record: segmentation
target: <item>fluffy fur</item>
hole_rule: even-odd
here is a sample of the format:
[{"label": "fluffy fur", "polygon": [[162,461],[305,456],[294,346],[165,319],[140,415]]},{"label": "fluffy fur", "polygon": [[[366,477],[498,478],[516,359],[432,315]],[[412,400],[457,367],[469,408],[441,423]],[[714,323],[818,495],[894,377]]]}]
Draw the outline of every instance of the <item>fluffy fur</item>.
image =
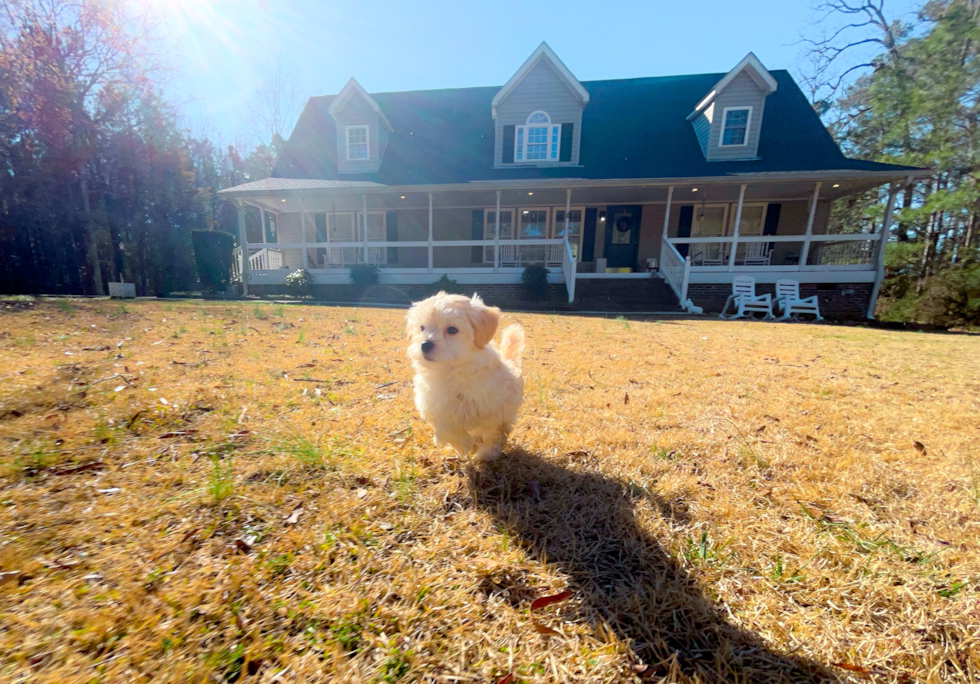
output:
[{"label": "fluffy fur", "polygon": [[476,446],[478,458],[489,460],[499,456],[514,425],[523,396],[523,379],[521,375],[521,358],[524,346],[524,332],[520,325],[511,325],[503,332],[499,349],[491,343],[501,316],[499,308],[486,306],[478,296],[468,297],[441,293],[412,305],[407,318],[408,356],[415,369],[414,385],[416,406],[424,420],[434,426],[436,446],[449,444],[463,457]]}]

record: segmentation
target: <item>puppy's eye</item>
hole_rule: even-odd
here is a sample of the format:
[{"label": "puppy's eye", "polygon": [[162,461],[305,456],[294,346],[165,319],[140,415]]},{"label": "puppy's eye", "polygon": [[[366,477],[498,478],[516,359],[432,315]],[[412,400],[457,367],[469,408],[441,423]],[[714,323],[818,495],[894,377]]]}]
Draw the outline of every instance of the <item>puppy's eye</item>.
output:
[{"label": "puppy's eye", "polygon": [[424,326],[420,326],[420,330],[423,331],[425,330],[425,326],[423,325]]},{"label": "puppy's eye", "polygon": [[454,327],[450,327],[445,331],[450,335],[454,335],[458,333],[458,329]]}]

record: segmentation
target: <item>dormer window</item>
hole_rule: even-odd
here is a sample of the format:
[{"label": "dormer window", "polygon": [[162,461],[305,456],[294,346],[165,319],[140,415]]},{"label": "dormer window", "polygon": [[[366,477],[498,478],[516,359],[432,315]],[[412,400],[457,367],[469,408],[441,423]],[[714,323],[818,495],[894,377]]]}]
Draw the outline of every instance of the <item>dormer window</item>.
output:
[{"label": "dormer window", "polygon": [[723,110],[723,125],[719,147],[730,147],[745,146],[747,142],[747,135],[752,111],[752,107],[728,107]]},{"label": "dormer window", "polygon": [[527,118],[525,126],[516,126],[514,161],[519,162],[558,161],[560,154],[561,124],[552,124],[549,115],[542,111],[535,111]]},{"label": "dormer window", "polygon": [[347,153],[346,157],[348,161],[361,161],[370,159],[369,146],[369,126],[365,125],[350,125],[346,127],[346,143]]}]

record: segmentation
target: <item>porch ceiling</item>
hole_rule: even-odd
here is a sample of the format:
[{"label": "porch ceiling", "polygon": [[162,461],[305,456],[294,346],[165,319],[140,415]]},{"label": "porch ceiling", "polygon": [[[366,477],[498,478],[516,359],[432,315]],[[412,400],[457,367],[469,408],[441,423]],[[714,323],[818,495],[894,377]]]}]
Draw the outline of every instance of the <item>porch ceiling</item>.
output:
[{"label": "porch ceiling", "polygon": [[[269,179],[268,187],[262,181],[221,191],[222,196],[242,199],[248,203],[277,213],[300,212],[304,205],[307,212],[360,211],[366,196],[368,210],[428,209],[428,193],[433,192],[434,209],[453,207],[490,207],[495,206],[497,187],[476,187],[472,184],[416,189],[390,188],[373,183],[344,183],[317,181],[294,181],[282,184],[282,179]],[[740,178],[708,179],[694,183],[674,184],[673,203],[737,202],[742,182],[746,185],[745,201],[781,201],[810,198],[816,182],[813,178]],[[669,187],[664,184],[611,184],[601,181],[590,187],[581,179],[570,179],[573,206],[652,203],[666,202]],[[501,206],[562,206],[566,200],[566,188],[559,180],[545,184],[526,184],[519,188],[501,188]],[[875,188],[892,179],[862,176],[856,177],[843,175],[839,180],[831,176],[822,179],[821,199],[834,199]]]}]

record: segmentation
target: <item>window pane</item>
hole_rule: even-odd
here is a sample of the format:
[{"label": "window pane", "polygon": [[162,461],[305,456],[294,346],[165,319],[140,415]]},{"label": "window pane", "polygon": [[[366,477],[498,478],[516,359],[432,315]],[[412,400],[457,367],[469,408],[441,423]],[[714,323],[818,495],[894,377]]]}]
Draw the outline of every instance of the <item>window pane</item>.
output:
[{"label": "window pane", "polygon": [[[384,214],[380,213],[372,213],[368,212],[368,241],[385,241],[384,218]],[[358,240],[363,239],[363,234],[359,230]],[[361,214],[358,215],[360,220]]]},{"label": "window pane", "polygon": [[[762,235],[763,227],[764,206],[743,206],[739,230],[740,234],[748,236],[757,235]],[[731,222],[733,227],[735,219],[733,217]]]},{"label": "window pane", "polygon": [[[575,238],[581,234],[582,226],[582,211],[573,209],[569,213],[569,225],[568,234],[570,238]],[[565,210],[557,210],[555,218],[555,229],[554,233],[556,237],[564,237],[565,232],[564,228]],[[575,239],[570,241],[577,242]]]},{"label": "window pane", "polygon": [[539,112],[534,114],[528,119],[528,123],[545,123],[549,122],[549,117],[545,114]]},{"label": "window pane", "polygon": [[368,159],[368,147],[366,143],[359,144],[350,144],[348,148],[349,158],[352,160]]},{"label": "window pane", "polygon": [[517,127],[517,147],[515,156],[517,160],[523,160],[523,143],[524,127]]},{"label": "window pane", "polygon": [[693,234],[695,236],[723,236],[725,233],[725,207],[712,207],[697,207],[695,210],[695,224]]},{"label": "window pane", "polygon": [[348,128],[348,142],[352,143],[365,143],[367,140],[367,129],[362,127]]},{"label": "window pane", "polygon": [[354,241],[353,228],[353,216],[350,214],[331,214],[329,217],[330,236],[330,241],[337,242],[347,242]]},{"label": "window pane", "polygon": [[[512,228],[512,212],[508,211],[501,211],[500,222],[500,239],[512,239],[513,235]],[[496,211],[487,211],[484,229],[484,235],[485,239],[493,239],[496,226]]]},{"label": "window pane", "polygon": [[547,237],[547,210],[521,210],[520,233],[519,238],[524,239],[538,239]]},{"label": "window pane", "polygon": [[723,145],[740,145],[745,144],[749,111],[745,109],[727,111],[724,124],[725,128],[723,135]]}]

